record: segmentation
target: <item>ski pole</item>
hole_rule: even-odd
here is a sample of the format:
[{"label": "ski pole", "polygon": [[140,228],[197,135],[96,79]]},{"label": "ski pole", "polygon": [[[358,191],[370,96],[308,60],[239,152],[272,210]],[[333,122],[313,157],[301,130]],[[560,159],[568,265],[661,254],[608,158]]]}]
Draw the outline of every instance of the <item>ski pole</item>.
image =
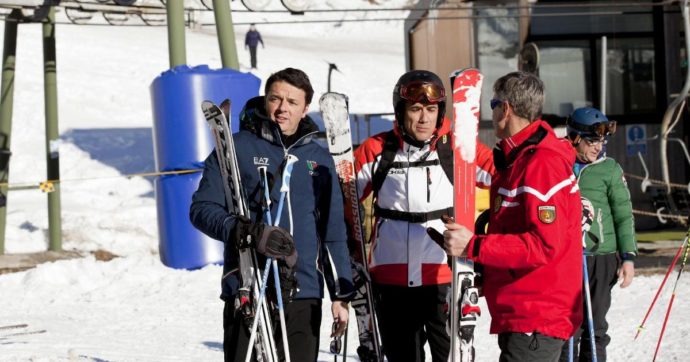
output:
[{"label": "ski pole", "polygon": [[575,337],[571,336],[568,341],[569,346],[568,349],[568,362],[573,362],[574,354],[574,338]]},{"label": "ski pole", "polygon": [[[284,350],[287,362],[290,362],[289,347],[287,337],[287,332],[280,280],[279,269],[276,258],[272,258],[271,262],[274,274],[274,281],[276,292],[276,296],[279,312],[279,318],[281,327]],[[280,218],[282,214],[282,206],[284,202],[285,195],[289,192],[289,182],[294,164],[298,159],[292,155],[288,155],[283,175],[283,179],[281,187],[281,200],[277,212],[277,216],[273,226],[278,226],[280,222]],[[266,166],[259,167],[259,172],[262,173],[267,210],[267,221],[270,225],[272,223],[270,211],[270,192],[268,186],[268,180],[266,172]]]},{"label": "ski pole", "polygon": [[688,238],[690,234],[690,229],[689,231],[680,247],[678,249],[663,279],[661,284],[658,289],[645,315],[641,324],[637,327],[637,331],[634,339],[637,339],[640,334],[644,328],[644,326],[667,280],[672,270],[673,270],[682,251],[685,247],[688,242]]},{"label": "ski pole", "polygon": [[591,298],[589,284],[588,270],[586,256],[587,255],[583,254],[583,273],[584,277],[585,299],[587,312],[588,324],[588,330],[590,337],[590,345],[592,356],[592,362],[597,362],[596,349],[596,345],[594,331],[592,311],[591,302]]},{"label": "ski pole", "polygon": [[344,338],[343,358],[343,361],[346,361],[347,351],[348,332],[349,326],[349,319],[348,322],[346,325],[345,333]]},{"label": "ski pole", "polygon": [[[292,170],[294,164],[299,159],[293,155],[287,155],[285,167],[283,173],[281,189],[281,194],[276,215],[276,220],[274,226],[278,226],[280,219],[286,195],[289,191],[289,183]],[[286,361],[290,362],[289,351],[289,347],[287,343],[287,337],[282,300],[282,296],[279,283],[279,275],[275,275],[276,280],[277,296],[281,326],[284,332],[282,334]],[[261,287],[258,304],[262,303],[265,296],[266,284],[271,263],[274,267],[274,274],[278,271],[277,261],[272,258],[267,258],[266,265],[262,279],[263,283]],[[253,321],[250,334],[249,346],[253,345],[254,340],[256,337],[256,332],[259,320],[255,318]],[[250,362],[252,352],[251,346],[247,351],[245,362]]]},{"label": "ski pole", "polygon": [[655,361],[659,350],[669,317],[676,294],[676,290],[678,282],[686,264],[689,250],[690,250],[688,244],[685,244],[683,255],[683,259],[673,288],[672,294],[667,310],[662,327],[655,351],[653,361]]}]

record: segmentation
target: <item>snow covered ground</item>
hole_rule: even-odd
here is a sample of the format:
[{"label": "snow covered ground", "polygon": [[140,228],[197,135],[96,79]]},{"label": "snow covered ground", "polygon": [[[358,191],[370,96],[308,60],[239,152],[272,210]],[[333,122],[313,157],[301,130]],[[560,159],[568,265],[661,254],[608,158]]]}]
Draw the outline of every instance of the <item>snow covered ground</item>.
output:
[{"label": "snow covered ground", "polygon": [[[221,267],[212,265],[197,271],[175,270],[163,266],[159,260],[155,202],[151,181],[140,177],[122,178],[123,174],[154,170],[149,85],[168,65],[166,28],[160,27],[118,27],[59,25],[57,31],[59,117],[61,142],[63,249],[89,251],[104,249],[122,256],[106,263],[90,257],[43,264],[32,270],[0,276],[0,326],[26,323],[29,327],[0,331],[0,361],[222,361],[222,303],[218,298]],[[359,23],[259,26],[267,46],[259,51],[259,70],[254,73],[265,80],[270,73],[288,66],[303,68],[311,77],[318,96],[326,90],[327,62],[335,62],[343,73],[334,73],[332,89],[349,94],[353,113],[391,112],[390,91],[404,68],[402,22],[367,22]],[[15,86],[10,182],[14,184],[37,183],[45,178],[41,27],[23,23],[19,28]],[[610,318],[612,341],[608,352],[611,361],[651,360],[671,290],[667,287],[648,323],[648,329],[636,343],[631,339],[662,278],[658,276],[636,278],[630,289],[615,288]],[[9,196],[6,242],[7,254],[46,250],[47,217],[46,196],[38,191],[13,191]],[[690,281],[686,275],[680,281],[659,361],[687,361],[687,339],[690,335]],[[187,64],[221,66],[217,40],[211,28],[187,32]],[[496,361],[499,354],[495,337],[488,334],[489,315],[485,312],[477,331],[477,361]],[[331,318],[325,302],[320,361],[332,360],[328,347]],[[246,72],[249,59],[242,46],[246,26],[237,26],[236,32],[241,68]],[[233,16],[236,22],[260,21],[264,17],[243,13]],[[330,0],[325,4],[350,8],[364,1]],[[355,328],[351,328],[347,354],[355,357]],[[408,2],[401,0],[390,0],[388,6]],[[279,14],[285,21],[297,18]]]}]

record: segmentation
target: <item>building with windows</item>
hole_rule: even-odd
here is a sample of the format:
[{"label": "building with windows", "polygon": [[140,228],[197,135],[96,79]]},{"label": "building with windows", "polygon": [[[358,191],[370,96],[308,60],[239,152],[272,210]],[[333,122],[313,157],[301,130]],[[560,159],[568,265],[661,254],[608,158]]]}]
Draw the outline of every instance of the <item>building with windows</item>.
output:
[{"label": "building with windows", "polygon": [[[669,193],[665,187],[656,187],[654,180],[662,180],[661,158],[659,134],[664,113],[683,87],[688,69],[688,59],[680,1],[637,0],[615,1],[600,0],[584,1],[518,0],[505,1],[420,0],[405,23],[406,59],[408,69],[428,69],[443,75],[462,67],[478,67],[485,76],[482,95],[480,138],[491,146],[496,141],[491,132],[491,111],[487,104],[492,96],[492,85],[497,78],[526,64],[535,66],[546,87],[545,119],[555,126],[564,125],[566,117],[574,108],[591,106],[601,109],[620,126],[607,146],[607,153],[621,163],[627,176],[635,209],[655,212],[671,201],[660,213],[671,212],[687,214],[688,184],[690,172],[690,161],[682,145],[687,145],[689,127],[682,125],[689,120],[687,104],[669,139],[678,138],[667,145],[670,180],[675,185]],[[657,217],[638,214],[636,218],[640,229],[658,225]]]}]

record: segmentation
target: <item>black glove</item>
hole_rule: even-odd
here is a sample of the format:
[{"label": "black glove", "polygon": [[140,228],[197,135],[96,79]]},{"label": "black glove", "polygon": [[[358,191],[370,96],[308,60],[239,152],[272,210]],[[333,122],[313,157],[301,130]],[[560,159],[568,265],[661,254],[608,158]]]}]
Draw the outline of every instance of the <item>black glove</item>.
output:
[{"label": "black glove", "polygon": [[254,248],[260,253],[268,257],[284,260],[289,268],[294,268],[298,257],[296,248],[292,237],[289,232],[282,228],[260,223],[255,223],[243,216],[238,216],[236,225],[232,232],[232,236],[238,249],[242,249],[250,247]]},{"label": "black glove", "polygon": [[279,270],[281,291],[283,303],[287,303],[291,302],[295,295],[299,290],[298,282],[296,276],[296,268],[288,266],[287,262],[281,261],[278,262]]}]

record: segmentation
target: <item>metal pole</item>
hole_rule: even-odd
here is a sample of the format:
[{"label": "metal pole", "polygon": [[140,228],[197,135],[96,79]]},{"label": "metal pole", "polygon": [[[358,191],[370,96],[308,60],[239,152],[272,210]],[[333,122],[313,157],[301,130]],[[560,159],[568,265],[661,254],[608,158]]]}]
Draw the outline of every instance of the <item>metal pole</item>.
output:
[{"label": "metal pole", "polygon": [[[667,194],[671,192],[670,177],[668,157],[668,137],[676,123],[671,124],[671,120],[676,110],[680,113],[682,112],[681,104],[686,98],[690,90],[690,69],[686,73],[686,78],[684,84],[677,97],[671,103],[666,110],[662,119],[660,131],[661,136],[660,143],[661,168],[663,180],[666,185]],[[683,0],[679,5],[681,11],[684,28],[685,37],[686,61],[690,62],[690,35],[690,10],[689,8],[690,4],[687,0]]]},{"label": "metal pole", "polygon": [[607,90],[607,37],[602,35],[601,42],[601,60],[600,95],[600,111],[604,114],[606,114]]},{"label": "metal pole", "polygon": [[235,41],[235,37],[230,4],[228,0],[213,0],[214,14],[222,64],[223,68],[227,68],[239,70],[239,64],[236,45]]},{"label": "metal pole", "polygon": [[[20,10],[15,9],[4,19],[4,39],[3,54],[2,77],[0,93],[0,151],[9,152],[11,136],[13,104],[14,80],[18,20],[21,16]],[[6,222],[6,205],[0,206],[0,255],[4,254]],[[7,184],[9,171],[9,159],[5,169],[0,171],[0,183],[4,184],[0,188],[0,192],[7,197],[8,189]]]},{"label": "metal pole", "polygon": [[166,2],[167,11],[168,33],[169,55],[170,69],[174,68],[176,66],[186,64],[185,30],[184,17],[184,2],[181,0],[170,0]]},{"label": "metal pole", "polygon": [[43,36],[44,78],[44,94],[45,110],[47,179],[53,183],[53,191],[48,193],[49,248],[52,251],[61,251],[61,210],[59,160],[59,142],[57,92],[56,61],[55,32],[55,8],[51,7],[48,15],[42,24]]}]

